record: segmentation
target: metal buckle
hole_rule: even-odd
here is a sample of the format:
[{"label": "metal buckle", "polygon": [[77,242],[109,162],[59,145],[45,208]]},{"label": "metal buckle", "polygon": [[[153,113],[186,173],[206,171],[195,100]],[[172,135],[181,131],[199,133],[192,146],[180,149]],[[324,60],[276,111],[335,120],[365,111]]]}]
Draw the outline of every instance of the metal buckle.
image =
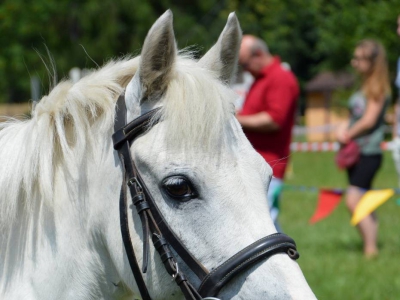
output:
[{"label": "metal buckle", "polygon": [[175,266],[176,270],[175,274],[173,274],[171,275],[173,279],[173,281],[174,281],[179,272],[179,267],[177,262],[175,262]]},{"label": "metal buckle", "polygon": [[136,177],[133,177],[129,179],[127,184],[129,185],[127,186],[131,186],[135,184],[136,184],[136,188],[137,186],[141,192],[143,189],[141,185]]},{"label": "metal buckle", "polygon": [[291,258],[291,259],[296,260],[299,258],[299,254],[296,249],[290,248],[287,251],[288,256]]}]

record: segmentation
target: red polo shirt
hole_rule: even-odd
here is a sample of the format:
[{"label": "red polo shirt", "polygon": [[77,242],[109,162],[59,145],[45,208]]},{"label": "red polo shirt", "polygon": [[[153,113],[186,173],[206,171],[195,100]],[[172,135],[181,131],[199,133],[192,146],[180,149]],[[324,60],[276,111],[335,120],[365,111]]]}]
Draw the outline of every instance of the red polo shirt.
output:
[{"label": "red polo shirt", "polygon": [[268,113],[279,126],[279,130],[268,133],[264,133],[252,132],[248,130],[244,131],[247,137],[255,149],[267,162],[272,167],[274,176],[278,178],[283,179],[290,152],[290,146],[292,130],[294,123],[297,99],[299,95],[299,88],[297,80],[292,72],[283,68],[280,61],[279,57],[274,57],[273,63],[263,68],[260,74],[255,80],[248,93],[240,115],[250,115],[264,111]]}]

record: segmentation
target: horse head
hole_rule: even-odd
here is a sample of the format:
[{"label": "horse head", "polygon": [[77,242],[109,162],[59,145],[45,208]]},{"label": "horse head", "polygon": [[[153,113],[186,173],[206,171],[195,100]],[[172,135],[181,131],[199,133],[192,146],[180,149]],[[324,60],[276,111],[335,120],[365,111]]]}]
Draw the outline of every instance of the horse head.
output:
[{"label": "horse head", "polygon": [[[204,286],[202,272],[194,269],[204,267],[205,277],[220,270],[221,264],[226,265],[251,245],[277,232],[269,214],[266,196],[272,170],[248,142],[235,118],[233,102],[235,96],[228,86],[235,74],[241,38],[241,29],[235,14],[231,14],[216,44],[198,61],[191,59],[190,53],[178,54],[172,23],[172,13],[168,10],[151,28],[143,45],[138,70],[126,88],[125,99],[129,121],[157,108],[154,124],[134,141],[130,150],[134,162],[163,219],[195,262],[195,268],[182,258],[178,249],[174,251],[177,263],[192,283],[201,290]],[[218,288],[218,297],[225,299],[310,299],[314,297],[296,263],[287,254],[278,254],[247,267],[239,274]],[[172,284],[154,248],[151,252],[152,261],[144,277],[145,284],[151,288],[150,294],[156,299],[174,299],[180,291]],[[139,247],[144,238],[138,217],[133,217],[133,245],[139,262],[143,262],[142,251]],[[125,276],[131,271],[125,269]]]},{"label": "horse head", "polygon": [[[144,43],[140,57],[113,61],[75,83],[65,81],[59,84],[35,106],[30,119],[20,121],[14,120],[0,124],[0,186],[2,190],[0,201],[0,299],[138,299],[144,285],[152,299],[189,299],[171,279],[171,274],[178,284],[190,283],[194,294],[211,295],[223,299],[315,299],[297,263],[289,255],[295,256],[294,245],[290,239],[277,234],[269,213],[266,195],[272,173],[271,168],[251,146],[235,118],[233,102],[237,96],[228,86],[235,73],[242,32],[236,16],[232,13],[216,44],[198,62],[190,52],[178,52],[174,35],[172,13],[168,10],[151,28]],[[126,105],[126,113],[117,116],[117,124],[126,117],[128,122],[151,115],[145,128],[141,122],[137,128],[143,129],[133,141],[125,140],[127,151],[137,169],[137,178],[127,178],[124,171],[129,162],[115,150],[112,139],[115,107],[120,111]],[[135,208],[137,201],[144,199],[140,191],[132,197],[125,193],[126,178],[132,186],[142,185],[148,203],[140,202],[139,216]],[[144,283],[139,283],[132,272],[129,258],[133,252],[145,272],[138,275]],[[122,224],[130,231],[129,243],[133,249],[125,249],[121,229]],[[153,246],[146,248],[149,233],[157,248],[162,248],[162,259]],[[122,221],[119,203],[127,203]],[[172,262],[172,272],[165,269],[163,261]],[[121,93],[125,95],[125,101],[117,100]],[[151,232],[144,231],[150,225]]]}]

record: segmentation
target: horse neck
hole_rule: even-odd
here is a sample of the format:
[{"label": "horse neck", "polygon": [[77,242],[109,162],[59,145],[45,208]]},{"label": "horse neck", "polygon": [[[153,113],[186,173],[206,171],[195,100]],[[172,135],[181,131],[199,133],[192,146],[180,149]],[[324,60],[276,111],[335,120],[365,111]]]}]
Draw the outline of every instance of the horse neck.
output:
[{"label": "horse neck", "polygon": [[[105,153],[97,152],[107,158],[100,170],[95,162],[97,158],[87,159],[77,166],[81,173],[79,177],[71,178],[69,171],[69,167],[62,164],[56,165],[54,173],[54,189],[52,205],[48,205],[37,193],[33,199],[20,199],[17,215],[6,234],[0,239],[0,298],[5,295],[10,298],[18,298],[19,293],[28,293],[33,285],[43,286],[39,281],[46,281],[51,290],[39,290],[44,299],[53,299],[62,297],[58,292],[75,290],[74,292],[87,296],[88,300],[94,292],[96,299],[101,299],[108,293],[108,289],[104,286],[105,277],[112,277],[110,281],[118,282],[117,273],[109,258],[105,244],[103,232],[109,219],[114,219],[118,224],[118,215],[112,218],[108,202],[112,197],[117,203],[119,186],[115,184],[116,190],[110,193],[105,191],[106,179],[117,176],[114,158],[110,143],[105,145]],[[29,210],[23,205],[27,200],[32,202]],[[18,289],[13,285],[18,281]],[[72,278],[68,282],[64,278]]]}]

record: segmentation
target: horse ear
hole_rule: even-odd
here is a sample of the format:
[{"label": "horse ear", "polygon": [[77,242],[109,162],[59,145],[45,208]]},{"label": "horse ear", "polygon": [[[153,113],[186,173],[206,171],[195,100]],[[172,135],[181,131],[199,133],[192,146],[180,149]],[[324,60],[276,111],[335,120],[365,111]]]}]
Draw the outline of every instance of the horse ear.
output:
[{"label": "horse ear", "polygon": [[221,80],[225,82],[230,83],[236,72],[238,62],[238,58],[242,34],[239,22],[235,14],[236,13],[230,13],[227,23],[216,44],[200,59],[199,64],[203,67],[216,72]]},{"label": "horse ear", "polygon": [[146,36],[141,53],[141,60],[139,70],[139,76],[142,87],[142,100],[147,100],[158,99],[160,95],[164,92],[170,79],[173,65],[175,61],[177,50],[173,27],[173,16],[171,11],[167,10],[153,25]]}]

